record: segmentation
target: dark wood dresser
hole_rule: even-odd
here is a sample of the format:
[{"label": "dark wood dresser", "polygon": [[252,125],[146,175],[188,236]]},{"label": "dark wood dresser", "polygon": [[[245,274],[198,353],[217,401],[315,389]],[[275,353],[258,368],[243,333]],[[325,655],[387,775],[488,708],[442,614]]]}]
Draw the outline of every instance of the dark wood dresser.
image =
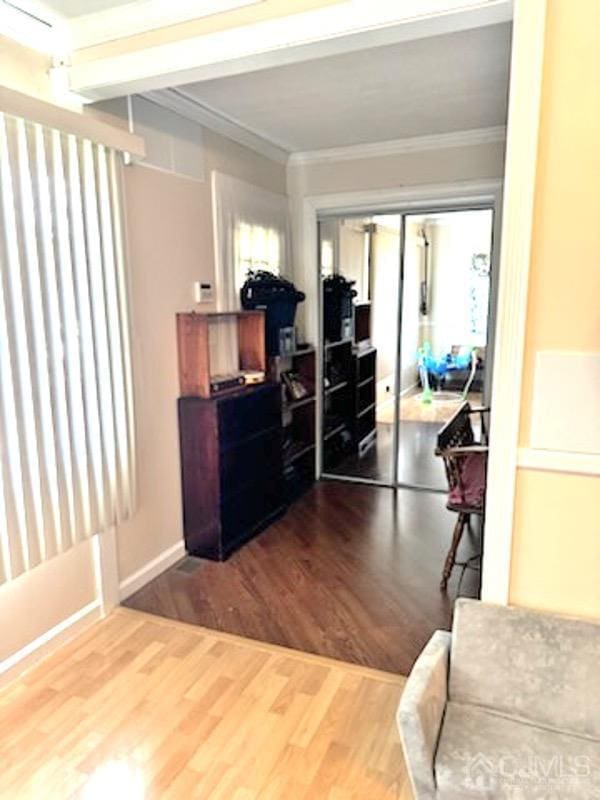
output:
[{"label": "dark wood dresser", "polygon": [[260,531],[284,511],[281,410],[281,390],[278,384],[269,383],[210,398],[183,397],[178,400],[183,499],[184,531],[187,551],[193,555],[218,560],[226,559],[237,547]]}]

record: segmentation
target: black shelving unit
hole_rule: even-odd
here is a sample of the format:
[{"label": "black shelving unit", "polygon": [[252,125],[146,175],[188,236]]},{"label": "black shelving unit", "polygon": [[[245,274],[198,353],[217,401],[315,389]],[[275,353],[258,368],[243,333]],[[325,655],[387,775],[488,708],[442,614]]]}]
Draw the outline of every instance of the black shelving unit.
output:
[{"label": "black shelving unit", "polygon": [[[352,306],[352,337],[329,339],[324,343],[323,352],[325,383],[323,389],[323,468],[325,472],[332,470],[346,457],[351,454],[361,457],[376,443],[377,432],[376,415],[377,350],[371,344],[371,303],[362,303]],[[341,335],[345,327],[336,325],[325,326],[325,336],[334,331]]]},{"label": "black shelving unit", "polygon": [[[280,381],[282,397],[283,451],[283,471],[288,503],[292,501],[304,492],[315,481],[315,458],[316,440],[315,425],[316,379],[315,360],[316,356],[315,347],[300,349],[294,353],[271,359],[271,377]],[[297,375],[310,393],[303,397],[296,399],[292,398],[281,375],[287,372]]]},{"label": "black shelving unit", "polygon": [[355,347],[353,352],[354,396],[354,438],[356,450],[361,457],[376,442],[376,362],[377,352],[375,348],[371,346]]},{"label": "black shelving unit", "polygon": [[323,405],[324,417],[323,440],[323,466],[325,470],[332,468],[342,458],[354,449],[354,369],[353,340],[347,339],[325,343],[324,354],[324,372]]}]

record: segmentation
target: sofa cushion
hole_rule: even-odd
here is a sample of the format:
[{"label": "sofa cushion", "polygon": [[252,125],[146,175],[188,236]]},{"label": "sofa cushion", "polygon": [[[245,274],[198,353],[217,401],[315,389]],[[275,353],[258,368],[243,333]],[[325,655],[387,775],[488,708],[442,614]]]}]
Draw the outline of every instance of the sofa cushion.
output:
[{"label": "sofa cushion", "polygon": [[449,701],[447,705],[434,767],[439,800],[467,800],[472,797],[481,800],[593,800],[600,797],[600,741],[537,727],[521,721],[508,718],[478,707]]},{"label": "sofa cushion", "polygon": [[600,738],[600,713],[597,705],[600,694],[600,624],[522,609],[502,607],[476,601],[462,599],[456,602],[450,665],[449,699],[478,705],[563,730]]}]

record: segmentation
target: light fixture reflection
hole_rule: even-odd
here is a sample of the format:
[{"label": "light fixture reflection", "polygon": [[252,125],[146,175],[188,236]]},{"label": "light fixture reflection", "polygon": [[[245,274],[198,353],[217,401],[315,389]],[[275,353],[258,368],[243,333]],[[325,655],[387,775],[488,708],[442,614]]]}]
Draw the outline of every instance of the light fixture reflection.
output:
[{"label": "light fixture reflection", "polygon": [[81,796],[81,800],[127,800],[144,800],[145,796],[144,783],[142,771],[138,765],[124,759],[114,759],[103,764],[93,772],[83,789]]}]

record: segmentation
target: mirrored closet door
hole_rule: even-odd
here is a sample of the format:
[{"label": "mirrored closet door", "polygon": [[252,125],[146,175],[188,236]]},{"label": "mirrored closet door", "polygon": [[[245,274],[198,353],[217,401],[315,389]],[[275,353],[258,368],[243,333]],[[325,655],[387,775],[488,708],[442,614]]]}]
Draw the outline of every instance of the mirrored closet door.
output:
[{"label": "mirrored closet door", "polygon": [[390,484],[394,481],[394,403],[398,339],[398,297],[400,273],[401,216],[397,214],[364,217],[336,218],[322,221],[320,227],[322,319],[323,410],[322,441],[323,471],[327,474]]},{"label": "mirrored closet door", "polygon": [[446,485],[443,462],[435,453],[438,432],[465,400],[478,407],[484,400],[484,391],[490,382],[486,372],[490,314],[493,211],[489,208],[322,218],[319,224],[321,288],[322,439],[322,475],[384,485],[444,490]]}]

